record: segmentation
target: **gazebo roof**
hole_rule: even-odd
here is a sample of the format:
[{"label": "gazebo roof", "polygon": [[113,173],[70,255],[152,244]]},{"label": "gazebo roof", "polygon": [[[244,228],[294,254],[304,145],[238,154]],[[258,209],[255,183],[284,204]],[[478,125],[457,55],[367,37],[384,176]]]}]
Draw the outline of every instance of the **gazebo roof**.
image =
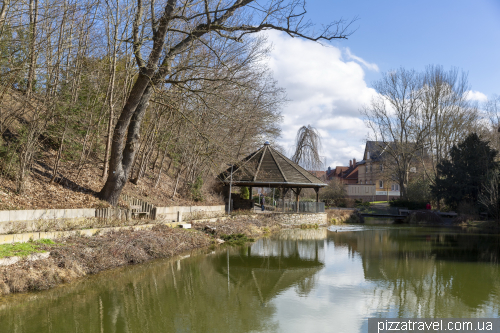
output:
[{"label": "gazebo roof", "polygon": [[[264,146],[234,165],[232,175],[232,184],[236,186],[278,187],[290,187],[311,188],[328,186],[325,183],[303,168],[273,148],[267,142]],[[218,176],[224,183],[229,184],[231,180],[231,167]]]}]

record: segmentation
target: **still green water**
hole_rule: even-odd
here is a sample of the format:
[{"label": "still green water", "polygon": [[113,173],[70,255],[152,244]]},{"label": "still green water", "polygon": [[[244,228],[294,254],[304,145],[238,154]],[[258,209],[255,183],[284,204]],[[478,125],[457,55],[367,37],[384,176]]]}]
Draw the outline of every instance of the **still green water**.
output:
[{"label": "still green water", "polygon": [[288,230],[246,246],[219,250],[108,271],[49,291],[0,298],[0,332],[305,332],[366,332],[368,317],[500,317],[500,272],[498,264],[500,249],[500,237],[496,235],[483,235],[452,229],[429,229],[387,226],[335,226],[327,230]]}]

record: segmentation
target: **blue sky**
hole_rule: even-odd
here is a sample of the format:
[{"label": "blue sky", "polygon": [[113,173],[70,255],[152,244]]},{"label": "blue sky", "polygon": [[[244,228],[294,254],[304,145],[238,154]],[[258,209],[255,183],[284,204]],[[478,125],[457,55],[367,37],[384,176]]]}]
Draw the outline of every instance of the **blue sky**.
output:
[{"label": "blue sky", "polygon": [[500,92],[500,0],[485,0],[381,1],[328,1],[312,0],[307,3],[308,17],[319,26],[340,18],[348,19],[359,17],[353,26],[356,30],[348,39],[335,41],[328,46],[318,46],[313,43],[290,38],[280,33],[270,33],[269,38],[274,47],[269,64],[279,84],[286,88],[290,102],[283,110],[283,136],[279,142],[288,150],[292,149],[294,136],[300,126],[310,124],[319,128],[323,136],[324,154],[327,166],[346,165],[351,158],[361,159],[362,150],[368,131],[364,126],[358,111],[361,106],[367,104],[374,92],[371,88],[373,82],[381,77],[383,72],[400,67],[422,70],[429,64],[441,65],[446,69],[456,67],[467,73],[473,96],[480,103]]}]

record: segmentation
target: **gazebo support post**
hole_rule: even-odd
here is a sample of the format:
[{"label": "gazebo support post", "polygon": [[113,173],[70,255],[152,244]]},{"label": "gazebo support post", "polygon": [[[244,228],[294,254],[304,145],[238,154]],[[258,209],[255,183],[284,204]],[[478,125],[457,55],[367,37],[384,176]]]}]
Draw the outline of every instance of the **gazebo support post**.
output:
[{"label": "gazebo support post", "polygon": [[285,194],[284,187],[281,187],[280,190],[280,197],[282,204],[281,211],[284,212],[284,196]]},{"label": "gazebo support post", "polygon": [[254,205],[253,198],[253,188],[251,185],[249,188],[249,199],[251,200],[252,204],[252,209]]},{"label": "gazebo support post", "polygon": [[319,187],[315,187],[314,189],[316,193],[316,213],[318,213],[318,209],[319,197]]},{"label": "gazebo support post", "polygon": [[297,188],[296,193],[296,211],[298,214],[299,210],[299,197],[301,190],[301,188]]},{"label": "gazebo support post", "polygon": [[285,212],[285,197],[288,191],[286,190],[289,190],[284,187],[283,186],[281,190],[282,192],[282,211]]}]

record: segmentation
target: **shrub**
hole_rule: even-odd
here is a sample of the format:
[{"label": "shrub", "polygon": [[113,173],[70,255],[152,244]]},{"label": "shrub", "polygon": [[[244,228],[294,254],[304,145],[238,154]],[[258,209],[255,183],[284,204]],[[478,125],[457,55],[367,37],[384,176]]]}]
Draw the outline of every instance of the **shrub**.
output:
[{"label": "shrub", "polygon": [[234,246],[239,246],[249,242],[254,242],[254,238],[248,238],[245,234],[239,233],[240,234],[222,235],[221,237],[222,241],[223,239],[227,245]]},{"label": "shrub", "polygon": [[406,223],[410,223],[410,224],[423,222],[426,223],[442,223],[442,220],[440,216],[434,212],[430,211],[418,211],[411,214],[405,219]]},{"label": "shrub", "polygon": [[428,178],[422,179],[421,177],[410,182],[407,189],[408,197],[408,201],[420,202],[427,201],[427,202],[431,200],[430,186],[430,182]]},{"label": "shrub", "polygon": [[201,176],[198,176],[194,182],[190,184],[190,188],[192,199],[195,201],[203,201],[204,198],[203,197],[202,192],[203,180]]},{"label": "shrub", "polygon": [[244,186],[240,188],[240,194],[242,199],[248,200],[250,196],[249,189],[248,187]]}]

